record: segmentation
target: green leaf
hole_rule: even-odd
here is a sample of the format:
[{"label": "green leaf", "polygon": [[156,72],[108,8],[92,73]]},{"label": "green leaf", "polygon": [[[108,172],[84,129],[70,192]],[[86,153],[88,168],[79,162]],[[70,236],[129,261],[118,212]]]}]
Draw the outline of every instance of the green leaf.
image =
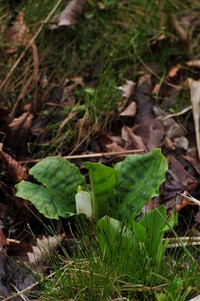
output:
[{"label": "green leaf", "polygon": [[117,182],[120,172],[111,168],[106,166],[99,163],[84,162],[84,165],[88,167],[89,171],[89,176],[92,192],[92,205],[93,211],[92,216],[96,221],[105,215],[109,214],[111,202],[111,200],[113,197],[113,192]]},{"label": "green leaf", "polygon": [[161,259],[161,258],[164,253],[164,246],[162,250],[163,245],[162,241],[164,233],[163,230],[165,227],[167,219],[167,215],[166,210],[164,206],[161,206],[157,208],[144,215],[144,216],[139,222],[140,225],[146,228],[146,247],[149,257],[153,258],[157,258]]},{"label": "green leaf", "polygon": [[116,188],[115,196],[118,203],[117,208],[121,218],[128,217],[126,218],[130,221],[139,214],[143,205],[149,200],[159,194],[159,189],[160,185],[164,182],[166,177],[165,174],[167,170],[168,166],[166,158],[161,153],[160,149],[156,149],[146,154],[138,155],[130,155],[126,157],[123,161],[116,164],[114,168],[121,172]]},{"label": "green leaf", "polygon": [[108,216],[104,216],[104,217],[100,219],[97,223],[98,229],[100,229],[101,230],[97,232],[98,238],[99,243],[101,251],[107,256],[112,256],[113,252],[121,252],[122,256],[126,259],[126,254],[129,254],[131,250],[133,257],[135,250],[136,252],[137,245],[137,241],[135,240],[134,233],[127,227],[122,224],[122,222]]},{"label": "green leaf", "polygon": [[133,221],[133,223],[132,228],[139,243],[140,242],[146,243],[147,232],[145,227],[138,223],[139,222]]},{"label": "green leaf", "polygon": [[85,178],[81,175],[79,169],[64,158],[56,157],[50,157],[44,159],[31,168],[29,172],[40,184],[34,184],[30,182],[23,181],[16,185],[17,192],[16,194],[17,196],[30,201],[33,203],[40,213],[44,214],[48,218],[58,219],[60,217],[58,216],[67,217],[69,214],[76,213],[75,196],[76,195],[78,186],[80,185],[84,188],[86,188]]}]

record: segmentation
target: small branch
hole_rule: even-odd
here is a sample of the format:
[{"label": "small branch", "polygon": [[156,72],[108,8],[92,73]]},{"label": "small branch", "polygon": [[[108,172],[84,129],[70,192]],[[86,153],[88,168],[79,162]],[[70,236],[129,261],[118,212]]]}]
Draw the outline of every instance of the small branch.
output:
[{"label": "small branch", "polygon": [[186,191],[186,195],[184,194],[179,193],[179,195],[180,195],[185,198],[189,200],[199,206],[200,206],[200,201],[193,197]]},{"label": "small branch", "polygon": [[[127,150],[116,152],[108,152],[96,153],[90,154],[78,155],[74,155],[64,156],[62,157],[69,160],[78,159],[82,159],[95,158],[111,156],[125,156],[129,154],[142,153],[146,150],[143,149],[140,149],[136,150]],[[18,163],[22,164],[27,163],[36,163],[41,161],[42,159],[42,158],[40,159],[34,159],[18,161]]]}]

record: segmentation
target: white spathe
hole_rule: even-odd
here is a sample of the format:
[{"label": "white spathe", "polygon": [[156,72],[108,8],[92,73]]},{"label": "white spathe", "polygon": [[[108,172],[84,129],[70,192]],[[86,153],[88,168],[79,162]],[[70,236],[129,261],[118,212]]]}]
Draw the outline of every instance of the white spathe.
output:
[{"label": "white spathe", "polygon": [[79,185],[77,194],[75,195],[76,209],[76,210],[78,214],[83,213],[89,218],[92,216],[92,204],[91,195],[86,191],[82,191],[81,185],[80,187]]}]

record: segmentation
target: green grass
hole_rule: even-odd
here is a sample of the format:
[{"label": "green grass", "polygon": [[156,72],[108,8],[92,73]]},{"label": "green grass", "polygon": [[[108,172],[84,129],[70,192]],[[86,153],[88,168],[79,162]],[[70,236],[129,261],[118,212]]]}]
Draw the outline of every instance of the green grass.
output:
[{"label": "green grass", "polygon": [[41,277],[39,281],[41,290],[40,301],[51,300],[85,300],[90,301],[95,300],[99,301],[106,300],[132,300],[183,301],[198,294],[200,287],[198,264],[194,261],[191,254],[199,256],[199,250],[194,251],[194,247],[168,249],[160,265],[150,259],[142,246],[140,252],[136,254],[127,253],[127,250],[120,247],[120,242],[110,258],[106,257],[100,250],[94,236],[89,240],[82,236],[82,243],[85,239],[84,248],[82,245],[79,250],[73,251],[71,258],[65,249],[62,256],[54,256],[50,261],[51,271],[54,271],[54,275],[50,278],[46,276]]},{"label": "green grass", "polygon": [[[96,0],[88,0],[86,10],[75,26],[52,31],[45,25],[36,40],[40,63],[39,70],[39,90],[38,113],[40,119],[45,118],[44,111],[48,111],[49,116],[48,123],[42,129],[39,137],[31,136],[29,143],[29,155],[41,157],[52,154],[68,154],[73,148],[80,151],[86,148],[91,139],[81,137],[81,131],[75,127],[79,119],[83,117],[83,130],[89,126],[91,136],[96,134],[100,130],[109,130],[113,119],[117,118],[116,106],[121,100],[121,96],[116,87],[123,84],[125,79],[136,80],[145,70],[146,66],[161,79],[173,64],[183,62],[191,57],[191,51],[186,47],[180,47],[179,42],[173,32],[170,19],[171,15],[176,14],[178,17],[185,13],[194,13],[198,6],[198,1],[183,2],[178,0],[168,1],[129,1],[125,0],[119,1],[102,1],[106,9],[100,9]],[[14,113],[17,118],[23,110],[24,105],[32,102],[34,90],[34,82],[32,78],[33,70],[33,60],[31,51],[27,51],[10,78],[6,85],[1,92],[4,104],[12,109],[25,85],[27,85]],[[56,0],[47,1],[35,0],[19,1],[0,2],[2,33],[4,38],[8,27],[12,24],[20,10],[25,6],[25,22],[34,35],[41,24],[48,15],[57,2]],[[71,106],[67,99],[56,109],[56,103],[50,108],[44,104],[56,102],[51,92],[63,87],[67,79],[72,79],[77,76],[81,76],[84,83],[82,87],[76,85],[72,92],[75,101]],[[23,47],[19,48],[18,52],[11,55],[6,53],[8,45],[3,39],[0,77],[4,79],[22,51]],[[59,127],[66,118],[65,112],[67,107],[69,112],[79,105],[84,105],[81,111],[67,122],[59,133]],[[167,38],[162,42],[158,42],[158,37],[164,33]],[[61,12],[65,5],[64,0],[56,12]],[[48,79],[45,87],[42,83],[44,78]],[[88,93],[88,88],[92,89],[93,93]],[[70,144],[70,149],[64,146]],[[198,51],[195,47],[194,53]]]}]

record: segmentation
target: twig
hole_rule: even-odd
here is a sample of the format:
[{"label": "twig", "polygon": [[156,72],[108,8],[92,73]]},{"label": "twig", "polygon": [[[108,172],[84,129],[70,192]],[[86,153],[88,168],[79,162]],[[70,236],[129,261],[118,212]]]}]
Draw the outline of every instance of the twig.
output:
[{"label": "twig", "polygon": [[[69,160],[78,159],[82,159],[95,158],[111,156],[125,156],[129,154],[142,153],[146,150],[143,149],[140,149],[136,150],[127,150],[116,152],[108,152],[96,153],[90,154],[78,155],[74,155],[64,156],[62,157]],[[29,159],[31,160],[25,160],[19,161],[17,162],[21,164],[26,163],[36,163],[42,160],[43,159]]]},{"label": "twig", "polygon": [[200,206],[200,201],[193,197],[186,191],[186,196],[185,194],[177,193],[180,195],[194,203],[199,206]]},{"label": "twig", "polygon": [[167,241],[167,248],[172,248],[181,247],[182,245],[186,246],[187,244],[192,245],[200,245],[200,237],[198,236],[194,237],[180,237],[178,238],[174,237],[168,238],[163,239],[164,242]]},{"label": "twig", "polygon": [[169,114],[161,119],[163,121],[167,119],[182,115],[186,113],[187,112],[192,109],[192,106],[189,106],[184,109],[176,113],[170,114]]},{"label": "twig", "polygon": [[[39,284],[39,281],[36,282],[31,285],[20,291],[19,291],[11,296],[8,297],[2,300],[3,301],[8,301],[16,297],[20,296],[25,293],[33,289],[33,288]],[[55,272],[52,272],[51,274],[46,277],[49,278],[50,278],[55,275]]]}]

